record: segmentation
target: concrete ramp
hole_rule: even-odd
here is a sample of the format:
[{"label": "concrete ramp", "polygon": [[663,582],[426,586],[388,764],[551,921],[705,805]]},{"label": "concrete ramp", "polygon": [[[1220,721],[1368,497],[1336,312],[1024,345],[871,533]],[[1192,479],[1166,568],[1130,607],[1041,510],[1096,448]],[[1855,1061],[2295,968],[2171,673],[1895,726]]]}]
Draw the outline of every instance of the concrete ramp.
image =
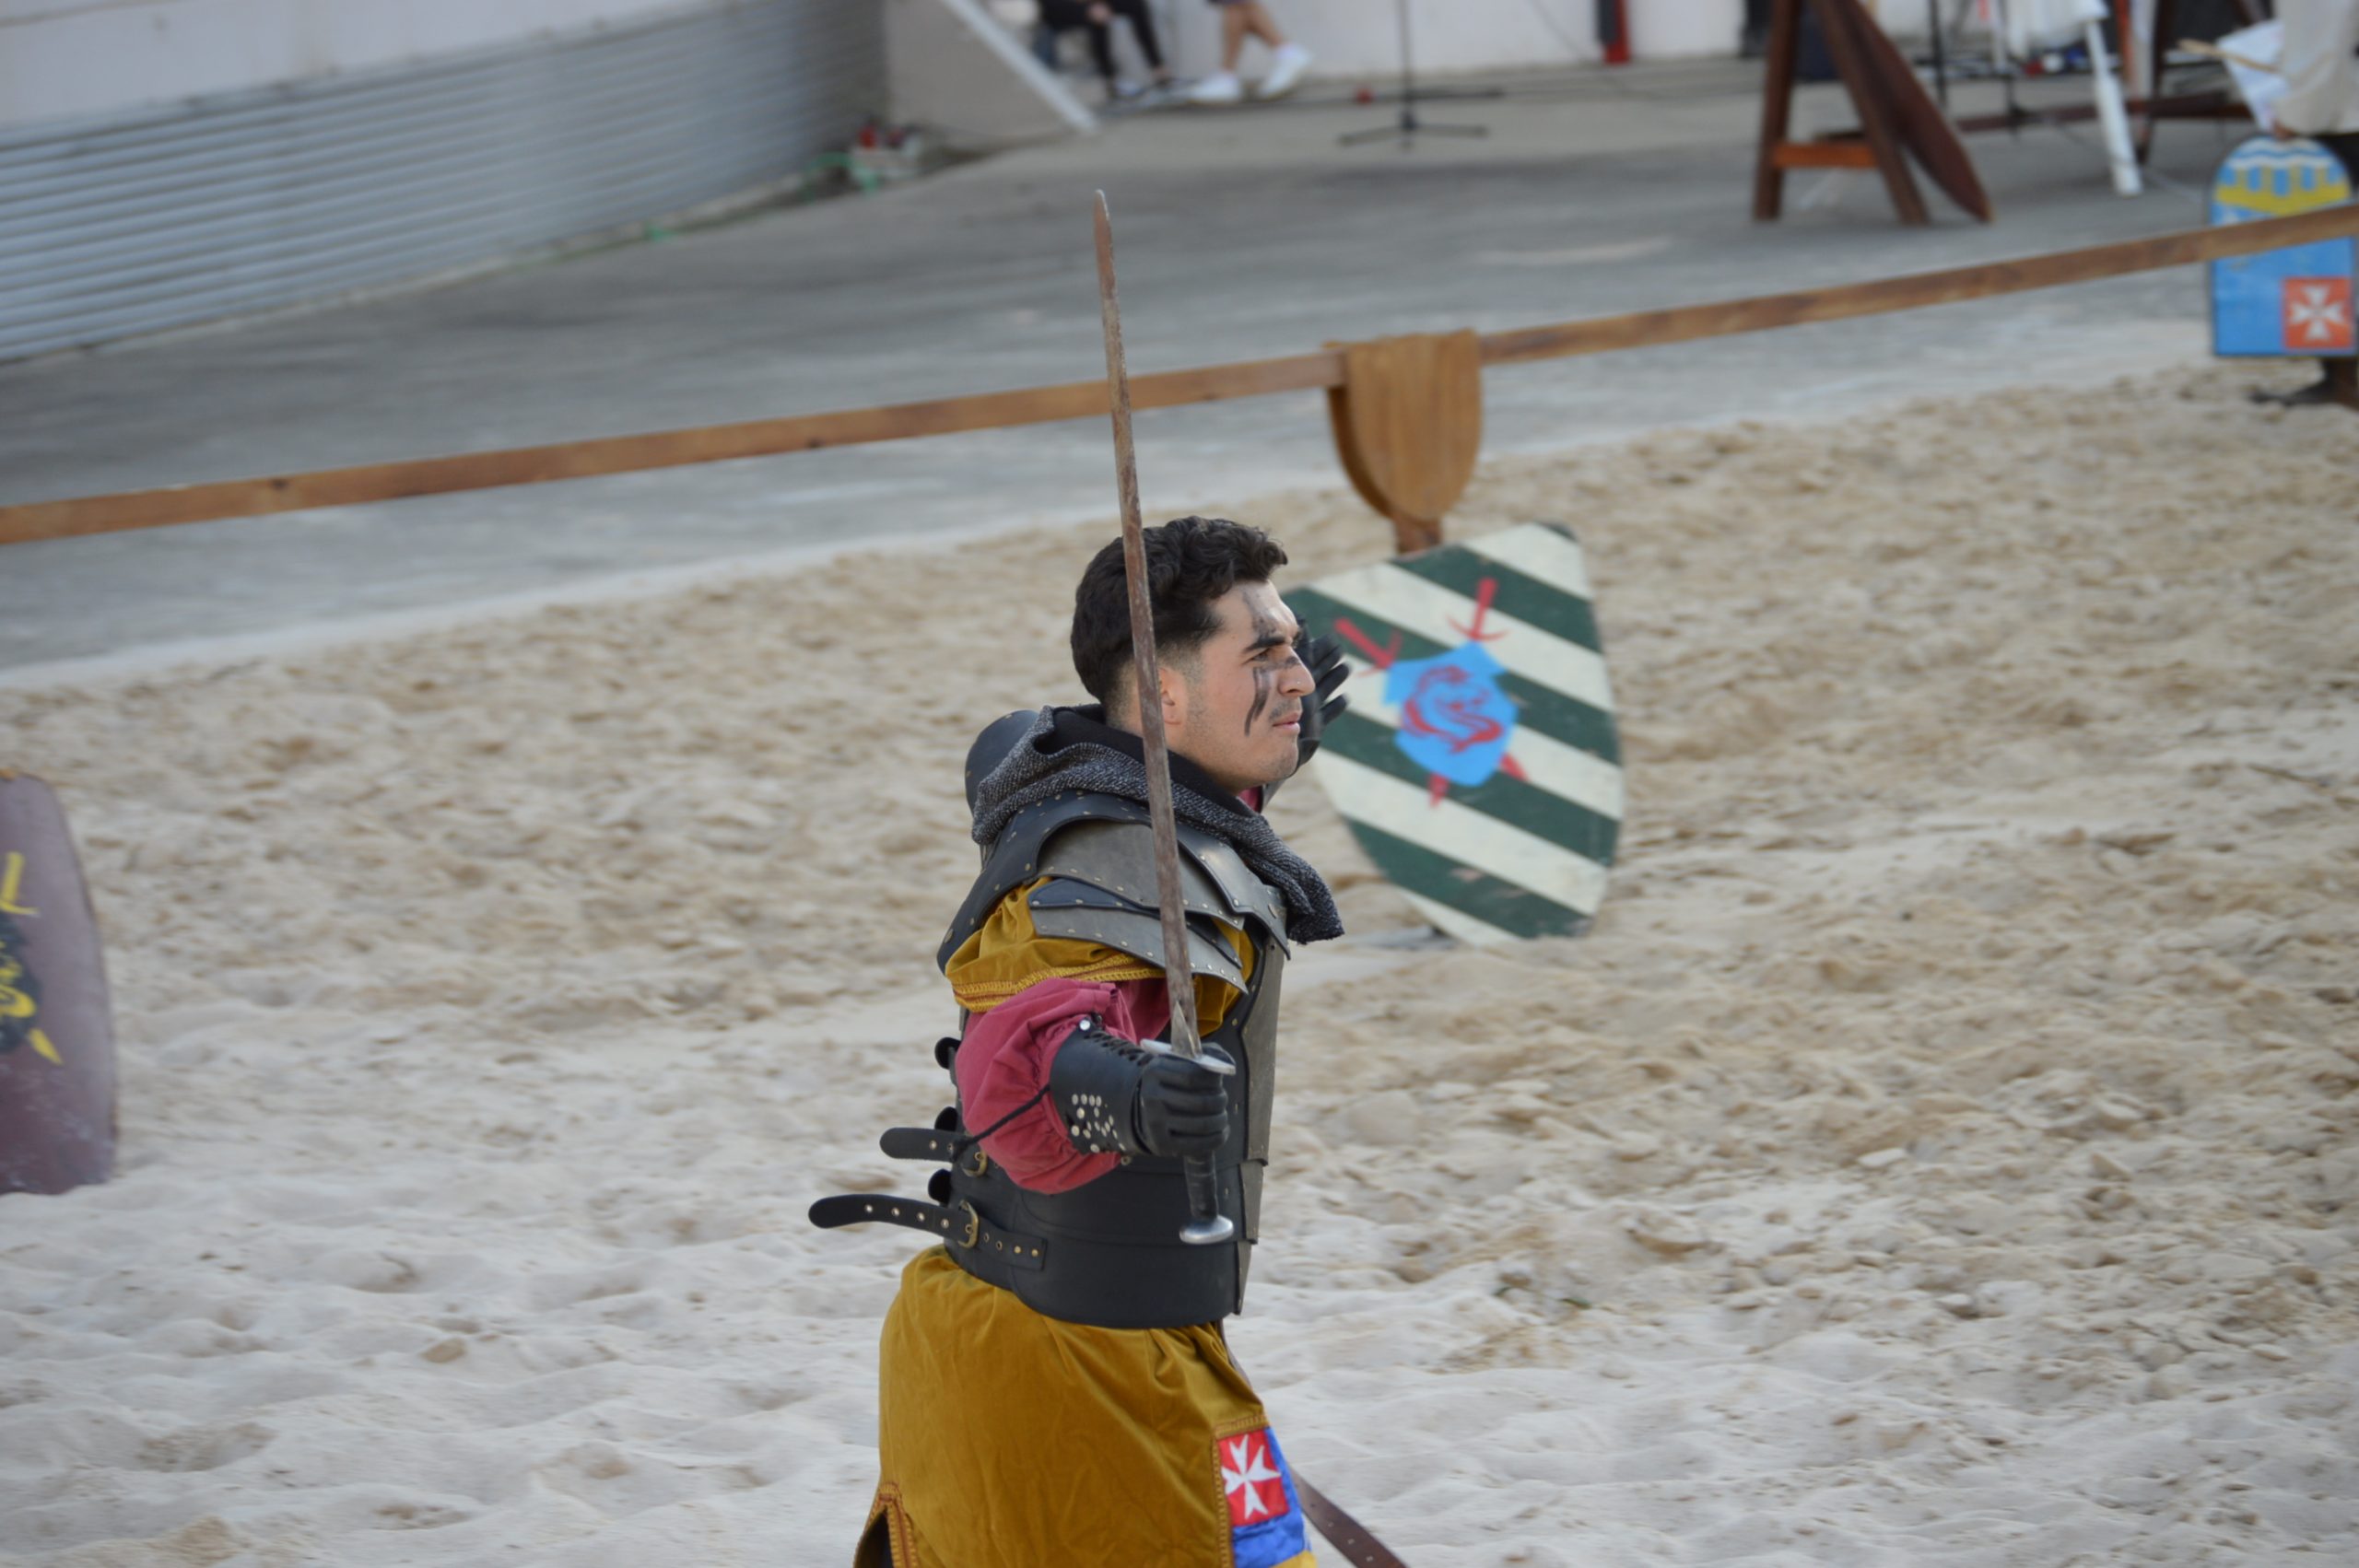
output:
[{"label": "concrete ramp", "polygon": [[888,84],[893,119],[925,125],[955,150],[979,152],[1057,139],[1097,128],[1095,115],[975,0],[885,0]]}]

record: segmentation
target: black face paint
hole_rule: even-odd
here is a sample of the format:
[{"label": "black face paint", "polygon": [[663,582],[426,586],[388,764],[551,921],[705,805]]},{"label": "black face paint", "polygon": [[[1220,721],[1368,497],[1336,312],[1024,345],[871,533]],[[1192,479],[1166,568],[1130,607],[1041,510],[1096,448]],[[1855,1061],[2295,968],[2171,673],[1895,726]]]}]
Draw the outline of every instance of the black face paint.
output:
[{"label": "black face paint", "polygon": [[[1277,672],[1265,663],[1257,663],[1253,674],[1256,695],[1244,721],[1243,732],[1250,736],[1255,724],[1264,712],[1274,691]],[[1258,614],[1253,618],[1257,649],[1270,645],[1291,646],[1281,624]]]},{"label": "black face paint", "polygon": [[1255,724],[1265,709],[1274,688],[1275,673],[1264,664],[1254,669],[1253,675],[1256,696],[1244,721],[1244,733],[1250,735]]}]

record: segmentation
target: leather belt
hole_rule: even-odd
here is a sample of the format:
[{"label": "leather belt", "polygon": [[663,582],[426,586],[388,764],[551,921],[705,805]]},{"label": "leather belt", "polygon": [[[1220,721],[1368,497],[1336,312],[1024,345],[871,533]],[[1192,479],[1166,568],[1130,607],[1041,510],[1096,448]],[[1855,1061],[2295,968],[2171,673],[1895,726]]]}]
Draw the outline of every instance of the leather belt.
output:
[{"label": "leather belt", "polygon": [[961,1264],[988,1279],[991,1271],[1010,1269],[1039,1270],[1044,1268],[1047,1243],[1040,1238],[1004,1231],[982,1218],[971,1203],[933,1204],[885,1194],[851,1194],[827,1197],[814,1202],[808,1213],[813,1223],[824,1229],[857,1223],[880,1223],[931,1232],[943,1236]]},{"label": "leather belt", "polygon": [[949,1164],[959,1153],[962,1142],[969,1148],[978,1148],[972,1141],[955,1130],[937,1128],[897,1128],[888,1129],[879,1136],[879,1144],[884,1153],[895,1159],[934,1160]]},{"label": "leather belt", "polygon": [[[886,1223],[939,1236],[953,1262],[989,1284],[1008,1290],[1035,1311],[1066,1321],[1116,1328],[1173,1327],[1215,1321],[1236,1309],[1244,1265],[1244,1247],[1194,1248],[1177,1240],[1189,1211],[1178,1161],[1140,1156],[1085,1187],[1054,1196],[1021,1190],[961,1127],[955,1108],[945,1110],[933,1127],[897,1127],[881,1133],[878,1145],[890,1158],[944,1163],[928,1179],[925,1199],[871,1193],[830,1196],[812,1204],[809,1217],[821,1228]],[[1245,1213],[1244,1174],[1238,1166],[1216,1171],[1225,1212]]]}]

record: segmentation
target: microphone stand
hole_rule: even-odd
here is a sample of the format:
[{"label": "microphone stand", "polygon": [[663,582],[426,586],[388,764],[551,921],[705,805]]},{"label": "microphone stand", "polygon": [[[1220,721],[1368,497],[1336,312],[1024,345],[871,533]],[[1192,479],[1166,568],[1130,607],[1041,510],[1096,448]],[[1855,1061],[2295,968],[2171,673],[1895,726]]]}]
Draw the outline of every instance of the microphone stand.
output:
[{"label": "microphone stand", "polygon": [[1337,138],[1342,146],[1356,146],[1396,136],[1402,147],[1412,146],[1419,135],[1476,138],[1487,136],[1487,128],[1469,125],[1433,124],[1422,122],[1415,111],[1418,96],[1414,68],[1409,0],[1396,0],[1402,62],[1402,88],[1399,111],[1394,124],[1345,134]]}]

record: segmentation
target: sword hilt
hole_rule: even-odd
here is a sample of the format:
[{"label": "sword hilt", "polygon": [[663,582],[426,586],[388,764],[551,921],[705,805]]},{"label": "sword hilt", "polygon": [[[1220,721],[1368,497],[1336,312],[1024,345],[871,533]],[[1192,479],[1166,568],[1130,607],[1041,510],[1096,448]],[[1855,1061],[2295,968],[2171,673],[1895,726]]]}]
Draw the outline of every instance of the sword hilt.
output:
[{"label": "sword hilt", "polygon": [[1219,1210],[1216,1180],[1208,1156],[1191,1156],[1183,1162],[1183,1171],[1192,1218],[1180,1232],[1181,1242],[1193,1246],[1210,1246],[1229,1243],[1236,1235],[1235,1223]]}]

